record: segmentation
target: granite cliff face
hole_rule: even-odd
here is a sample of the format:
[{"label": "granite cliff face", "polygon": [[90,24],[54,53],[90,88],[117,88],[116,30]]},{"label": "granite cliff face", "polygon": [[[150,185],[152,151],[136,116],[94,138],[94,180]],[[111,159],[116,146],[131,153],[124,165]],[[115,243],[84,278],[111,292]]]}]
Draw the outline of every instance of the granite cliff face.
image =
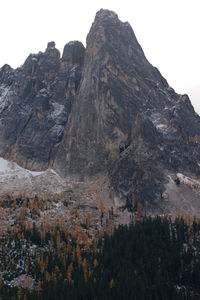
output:
[{"label": "granite cliff face", "polygon": [[54,156],[56,148],[62,138],[64,129],[71,111],[71,108],[81,77],[85,48],[79,41],[69,43],[65,46],[62,57],[56,48],[54,42],[48,43],[45,53],[32,54],[27,58],[23,66],[13,71],[8,65],[2,67],[0,73],[0,81],[1,85],[0,92],[1,101],[0,106],[0,152],[2,156],[16,161],[21,165],[27,168],[36,169],[44,169],[48,167],[51,160]]},{"label": "granite cliff face", "polygon": [[97,179],[106,174],[109,181],[110,191],[110,196],[116,204],[132,203],[136,199],[145,204],[161,206],[161,200],[166,198],[167,184],[174,173],[187,174],[197,179],[200,174],[200,118],[195,112],[187,95],[179,95],[170,87],[159,71],[148,62],[139,44],[131,27],[128,23],[122,23],[114,12],[106,10],[100,10],[97,14],[88,35],[86,48],[78,41],[68,43],[64,48],[62,58],[53,41],[49,43],[45,52],[29,56],[22,67],[15,70],[5,64],[0,70],[0,150],[1,156],[17,162],[24,167],[34,170],[42,170],[51,167],[67,180],[86,181]]}]

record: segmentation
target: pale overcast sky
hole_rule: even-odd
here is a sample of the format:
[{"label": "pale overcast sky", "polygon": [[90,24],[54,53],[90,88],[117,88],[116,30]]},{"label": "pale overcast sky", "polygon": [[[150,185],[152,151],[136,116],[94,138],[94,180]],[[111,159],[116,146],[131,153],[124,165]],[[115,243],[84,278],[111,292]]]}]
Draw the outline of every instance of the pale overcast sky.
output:
[{"label": "pale overcast sky", "polygon": [[200,113],[200,33],[200,0],[107,0],[96,1],[94,0],[69,0],[0,0],[0,17],[1,39],[0,66],[6,63],[10,64],[14,68],[20,66],[29,54],[45,50],[47,42],[52,41],[56,41],[56,46],[61,52],[65,44],[71,40],[80,40],[85,44],[86,36],[94,19],[96,12],[101,8],[114,10],[122,21],[128,21],[131,25],[149,61],[158,68],[171,86],[179,93],[188,93],[197,113]]}]

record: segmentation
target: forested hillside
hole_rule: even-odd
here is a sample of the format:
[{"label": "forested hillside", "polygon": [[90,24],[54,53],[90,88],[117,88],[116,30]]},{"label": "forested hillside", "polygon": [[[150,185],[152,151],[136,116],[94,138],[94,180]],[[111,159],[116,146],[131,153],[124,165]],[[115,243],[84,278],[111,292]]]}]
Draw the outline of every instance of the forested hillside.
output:
[{"label": "forested hillside", "polygon": [[[89,213],[86,218],[81,218],[77,211],[72,211],[73,220],[69,226],[64,218],[58,218],[53,221],[45,214],[46,204],[51,201],[44,202],[37,198],[32,203],[30,199],[18,198],[0,202],[5,210],[6,205],[20,206],[18,217],[14,223],[6,226],[6,216],[1,213],[0,247],[0,273],[2,278],[0,282],[0,299],[45,299],[55,300],[68,299],[136,299],[140,300],[167,299],[200,299],[200,221],[178,217],[173,220],[168,216],[156,217],[147,216],[141,217],[139,211],[132,214],[129,225],[122,225],[116,226],[114,221],[115,213],[112,209],[106,217],[102,206],[95,214],[97,220]],[[32,215],[32,221],[28,220],[26,213],[28,209]],[[38,214],[43,214],[42,221],[38,218]]]}]

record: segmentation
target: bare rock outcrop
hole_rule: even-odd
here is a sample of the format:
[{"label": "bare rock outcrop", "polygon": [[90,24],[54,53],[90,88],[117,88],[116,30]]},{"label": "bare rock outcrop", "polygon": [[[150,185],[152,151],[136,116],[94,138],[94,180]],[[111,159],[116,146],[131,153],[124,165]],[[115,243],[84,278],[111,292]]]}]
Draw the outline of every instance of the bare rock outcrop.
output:
[{"label": "bare rock outcrop", "polygon": [[171,88],[157,69],[149,63],[131,27],[127,22],[122,23],[114,12],[107,10],[100,10],[97,14],[87,37],[86,50],[80,41],[74,41],[67,43],[61,57],[53,42],[48,43],[45,53],[32,54],[28,57],[23,66],[15,70],[5,64],[0,70],[0,152],[2,156],[15,161],[24,167],[34,170],[41,170],[52,167],[65,179],[80,181],[89,181],[108,174],[111,198],[118,199],[120,203],[129,203],[136,199],[142,203],[159,207],[164,196],[168,175],[178,172],[188,174],[197,178],[200,174],[200,118],[195,112],[187,95],[179,95]]}]

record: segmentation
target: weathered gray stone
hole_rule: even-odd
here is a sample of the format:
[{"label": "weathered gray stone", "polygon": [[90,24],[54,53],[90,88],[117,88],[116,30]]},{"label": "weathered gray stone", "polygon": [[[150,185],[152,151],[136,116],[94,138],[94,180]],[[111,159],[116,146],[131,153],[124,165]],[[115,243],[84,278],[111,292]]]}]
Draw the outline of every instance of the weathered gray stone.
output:
[{"label": "weathered gray stone", "polygon": [[89,180],[105,173],[109,175],[112,194],[119,198],[121,203],[135,199],[151,205],[159,205],[165,188],[166,174],[181,171],[196,176],[200,176],[200,118],[195,112],[187,95],[179,95],[170,87],[158,70],[149,63],[129,24],[121,22],[113,11],[101,10],[97,13],[87,38],[86,50],[79,41],[74,41],[65,45],[62,58],[53,41],[49,43],[45,53],[31,54],[27,59],[22,67],[14,70],[7,66],[1,67],[0,72],[0,154],[14,160],[24,166],[33,169],[44,169],[51,165],[61,175],[65,178],[83,180]]},{"label": "weathered gray stone", "polygon": [[[68,121],[68,117],[71,111],[71,106],[75,93],[80,81],[82,60],[79,65],[69,62],[63,63],[60,57],[60,53],[55,47],[55,42],[49,42],[45,53],[32,54],[27,58],[23,66],[14,71],[8,66],[1,67],[0,78],[2,85],[2,92],[8,88],[7,99],[2,95],[1,100],[1,104],[4,108],[0,116],[1,121],[0,140],[0,149],[1,155],[13,159],[23,166],[33,169],[44,169],[48,167],[52,158],[53,160],[54,150],[61,141],[65,125]],[[12,73],[12,81],[10,84],[10,77],[8,77]],[[82,45],[81,54],[81,56],[84,48]],[[80,42],[78,46],[80,49]]]}]

